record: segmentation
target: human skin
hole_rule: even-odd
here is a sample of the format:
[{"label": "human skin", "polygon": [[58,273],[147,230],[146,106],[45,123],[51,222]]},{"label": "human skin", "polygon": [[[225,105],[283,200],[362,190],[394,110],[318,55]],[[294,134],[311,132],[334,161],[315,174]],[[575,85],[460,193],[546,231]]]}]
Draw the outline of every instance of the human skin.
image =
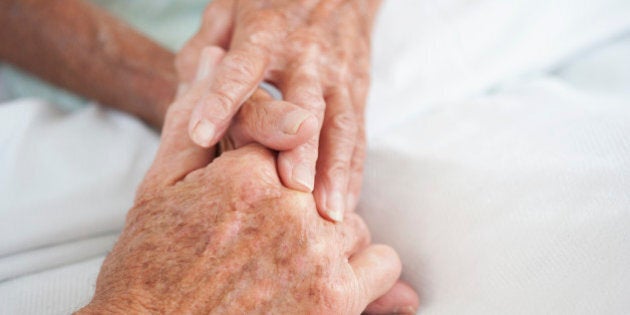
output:
[{"label": "human skin", "polygon": [[[230,73],[239,73],[225,78],[224,83],[252,73],[248,69],[256,55],[239,53],[248,45],[248,39],[264,34],[283,37],[268,54],[265,78],[283,87],[286,100],[309,111],[316,117],[315,136],[306,142],[276,143],[273,137],[258,137],[267,147],[283,151],[278,160],[279,174],[288,187],[311,191],[317,163],[317,178],[314,192],[320,214],[335,221],[341,219],[343,210],[355,208],[360,192],[365,145],[363,110],[369,79],[369,32],[379,1],[270,1],[249,1],[244,5],[236,5],[236,1],[216,0],[207,8],[202,29],[179,54],[178,68],[184,81],[191,81],[191,69],[196,65],[201,47],[213,42],[233,51],[223,66]],[[175,93],[176,80],[173,65],[173,54],[94,5],[78,0],[7,0],[0,2],[0,19],[4,22],[0,32],[0,58],[57,85],[101,103],[135,115],[157,129],[161,128],[165,112]],[[312,119],[301,113],[285,118],[291,120],[304,119],[306,129],[312,129]],[[280,125],[269,125],[265,134],[283,137]],[[277,23],[265,22],[278,20],[278,16],[286,18],[287,29],[277,27]],[[225,89],[214,93],[231,93],[229,84],[222,84]],[[232,127],[233,121],[222,120],[223,128]],[[232,139],[237,143],[244,143],[251,139]],[[241,77],[246,82],[256,77],[254,72],[251,77]],[[270,6],[261,11],[255,4]],[[251,132],[249,138],[263,133]],[[233,38],[228,35],[238,31]],[[290,112],[284,109],[277,112]]]},{"label": "human skin", "polygon": [[[259,143],[268,148],[280,151],[289,150],[308,141],[315,134],[317,126],[317,120],[311,113],[291,103],[275,99],[262,89],[258,89],[247,100],[234,118],[226,135],[224,143],[230,148],[237,148],[252,143]],[[187,94],[190,99],[189,103],[196,103],[200,100],[211,81],[213,75],[216,71],[216,63],[224,58],[225,52],[221,47],[210,46],[203,49],[202,54],[203,58],[199,65],[199,70],[195,76],[197,81],[194,87],[200,90],[191,92],[189,88],[180,86],[177,94]],[[208,152],[215,153],[216,147],[209,147]]]},{"label": "human skin", "polygon": [[[212,158],[207,149],[194,145],[186,135],[189,115],[196,100],[206,88],[205,78],[201,78],[169,108],[160,146],[154,162],[138,190],[134,206],[128,213],[125,226],[115,246],[104,262],[98,277],[94,298],[77,314],[130,313],[206,314],[238,314],[261,313],[284,314],[358,314],[365,310],[369,313],[412,313],[417,307],[417,296],[409,287],[397,281],[401,266],[398,256],[390,247],[370,244],[369,234],[363,221],[354,212],[346,212],[343,223],[334,223],[320,217],[315,210],[315,202],[311,194],[288,189],[282,185],[276,171],[274,153],[256,144],[247,145],[237,150],[227,152],[208,164]],[[206,50],[202,55],[219,60],[220,53]]]},{"label": "human skin", "polygon": [[369,83],[370,35],[374,18],[381,3],[376,0],[214,0],[206,9],[200,30],[177,55],[176,65],[182,83],[191,82],[201,49],[209,45],[219,46],[229,51],[218,68],[216,76],[204,98],[197,105],[191,116],[189,127],[189,135],[199,146],[208,147],[214,145],[222,138],[234,114],[262,80],[272,82],[282,91],[284,99],[312,112],[318,118],[318,132],[308,142],[278,155],[278,170],[283,183],[288,187],[308,192],[313,191],[318,209],[324,217],[337,221],[342,220],[344,211],[355,208],[360,192],[365,151],[364,110]]},{"label": "human skin", "polygon": [[[0,20],[4,21],[0,32],[0,58],[47,80],[52,83],[107,105],[137,116],[158,130],[162,128],[165,112],[175,95],[177,83],[175,79],[174,54],[137,32],[128,25],[92,4],[78,0],[9,0],[0,2]],[[275,150],[287,150],[305,142],[315,134],[316,118],[307,111],[287,102],[275,101],[260,89],[246,103],[236,116],[228,134],[235,144],[241,146],[255,141]]]},{"label": "human skin", "polygon": [[175,94],[177,83],[174,65],[174,54],[137,32],[126,24],[112,16],[102,9],[83,0],[2,0],[0,4],[0,43],[0,59],[34,74],[51,83],[107,105],[130,113],[137,116],[158,129],[161,128],[167,107],[172,101]]}]

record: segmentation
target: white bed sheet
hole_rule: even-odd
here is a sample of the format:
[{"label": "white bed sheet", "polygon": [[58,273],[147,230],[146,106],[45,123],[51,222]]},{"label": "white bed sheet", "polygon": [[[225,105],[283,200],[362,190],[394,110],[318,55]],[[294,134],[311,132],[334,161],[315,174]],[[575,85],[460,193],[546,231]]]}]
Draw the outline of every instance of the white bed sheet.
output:
[{"label": "white bed sheet", "polygon": [[[374,240],[394,245],[404,261],[404,277],[421,292],[422,314],[625,314],[630,312],[630,165],[630,19],[630,4],[626,1],[463,1],[397,1],[386,1],[375,36],[374,81],[368,109],[369,150],[364,191],[359,210],[373,230]],[[78,111],[64,112],[42,100],[28,99],[0,105],[0,291],[0,314],[65,314],[89,300],[101,260],[114,241],[139,180],[150,163],[157,145],[157,136],[133,118],[92,105]]]}]

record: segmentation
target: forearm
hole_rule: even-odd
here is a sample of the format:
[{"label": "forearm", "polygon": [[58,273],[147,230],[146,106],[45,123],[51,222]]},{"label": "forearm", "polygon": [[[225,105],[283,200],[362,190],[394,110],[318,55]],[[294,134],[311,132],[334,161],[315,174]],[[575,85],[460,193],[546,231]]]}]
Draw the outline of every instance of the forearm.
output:
[{"label": "forearm", "polygon": [[0,19],[3,24],[0,30],[0,58],[40,77],[54,84],[105,104],[136,115],[154,126],[161,126],[166,108],[173,98],[176,87],[176,76],[173,64],[174,55],[170,52],[132,29],[103,10],[81,0],[5,0],[0,3]]}]

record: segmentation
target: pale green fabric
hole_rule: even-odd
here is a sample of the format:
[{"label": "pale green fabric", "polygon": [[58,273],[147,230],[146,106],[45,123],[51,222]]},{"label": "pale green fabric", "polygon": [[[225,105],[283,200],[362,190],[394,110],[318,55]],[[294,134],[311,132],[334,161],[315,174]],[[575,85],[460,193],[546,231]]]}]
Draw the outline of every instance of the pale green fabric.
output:
[{"label": "pale green fabric", "polygon": [[[171,50],[178,50],[185,42],[198,28],[202,13],[209,0],[90,0],[96,4],[107,9],[113,14],[128,22],[137,29]],[[0,64],[0,73],[4,87],[4,99],[12,99],[24,97],[36,97],[46,99],[63,106],[68,109],[73,109],[82,106],[86,101],[78,96],[54,87],[32,76],[5,64]]]}]

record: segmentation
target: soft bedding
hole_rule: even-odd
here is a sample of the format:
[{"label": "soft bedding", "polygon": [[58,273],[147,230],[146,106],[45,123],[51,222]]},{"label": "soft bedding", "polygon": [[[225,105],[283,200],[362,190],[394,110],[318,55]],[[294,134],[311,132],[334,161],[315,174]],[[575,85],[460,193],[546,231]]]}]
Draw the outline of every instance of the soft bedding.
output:
[{"label": "soft bedding", "polygon": [[[630,310],[630,178],[630,18],[630,4],[626,1],[511,1],[475,0],[425,1],[386,1],[375,33],[373,83],[368,109],[369,148],[363,195],[358,209],[372,229],[374,241],[392,244],[400,254],[404,264],[403,277],[421,292],[421,314],[627,314]],[[119,232],[136,186],[151,161],[159,137],[134,118],[90,104],[70,112],[41,99],[19,99],[0,105],[0,314],[66,314],[89,301],[100,264]]]}]

